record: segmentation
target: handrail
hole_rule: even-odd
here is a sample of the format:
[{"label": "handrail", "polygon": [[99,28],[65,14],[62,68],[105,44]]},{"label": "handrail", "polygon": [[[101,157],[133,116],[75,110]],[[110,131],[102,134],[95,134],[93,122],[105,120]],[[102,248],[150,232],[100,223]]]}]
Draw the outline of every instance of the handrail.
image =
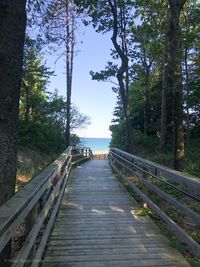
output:
[{"label": "handrail", "polygon": [[196,192],[200,192],[200,179],[197,179],[199,178],[184,174],[180,172],[173,170],[169,168],[153,162],[134,155],[123,151],[119,149],[115,148],[110,148],[111,153],[112,151],[123,157],[131,162],[136,164],[138,166],[148,169],[151,174],[154,175],[166,177],[167,179],[177,183],[178,184],[184,184],[188,186],[193,190]]},{"label": "handrail", "polygon": [[78,152],[78,153],[83,155],[87,157],[90,157],[90,159],[93,159],[94,156],[92,150],[88,147],[73,147],[74,150]]},{"label": "handrail", "polygon": [[[35,254],[42,255],[41,250],[39,254],[35,245],[37,237],[44,223],[48,216],[50,217],[49,222],[53,214],[55,219],[67,182],[71,169],[78,164],[91,158],[87,154],[83,155],[79,149],[75,149],[69,146],[60,156],[60,157],[33,179],[28,182],[25,186],[3,205],[0,208],[0,257],[3,258],[3,250],[10,241],[22,223],[26,222],[27,229],[25,242],[14,261],[9,260],[13,267],[24,266],[31,252],[32,257],[33,259]],[[38,261],[33,263],[35,267],[39,265],[39,259]],[[44,250],[46,242],[42,245]],[[53,210],[51,215],[48,214]],[[76,154],[78,154],[78,158],[77,160]],[[48,224],[47,222],[46,228],[48,228]],[[48,235],[46,239],[47,242]]]},{"label": "handrail", "polygon": [[[200,257],[200,245],[190,236],[174,221],[162,210],[146,195],[131,181],[130,181],[126,175],[130,174],[137,178],[144,186],[152,191],[171,205],[179,212],[185,216],[189,217],[195,224],[200,224],[200,215],[186,205],[177,200],[167,193],[163,191],[160,187],[153,183],[151,177],[160,181],[168,185],[173,186],[174,189],[181,191],[181,193],[186,193],[194,200],[199,201],[199,196],[189,192],[189,194],[186,190],[178,190],[180,189],[172,184],[172,181],[179,185],[186,185],[190,189],[197,192],[197,188],[199,188],[200,184],[198,178],[187,176],[175,171],[150,161],[143,159],[131,154],[115,148],[111,148],[109,157],[112,169],[119,175],[121,179],[145,201],[168,225],[185,243],[187,243],[191,250],[195,256]],[[181,182],[180,177],[184,177],[182,183]],[[125,171],[122,173],[121,168]],[[197,187],[193,188],[195,184]],[[169,180],[171,182],[166,182]]]},{"label": "handrail", "polygon": [[91,159],[94,159],[94,155],[91,149],[89,149],[89,155]]},{"label": "handrail", "polygon": [[119,158],[128,163],[132,166],[136,168],[138,170],[143,172],[144,174],[149,175],[150,175],[158,180],[162,183],[184,194],[185,195],[186,195],[194,200],[198,201],[199,203],[200,201],[200,197],[189,192],[167,181],[165,180],[167,179],[162,178],[157,175],[153,174],[150,172],[148,171],[150,170],[145,170],[144,167],[138,166],[138,165],[133,163],[126,159],[116,153],[112,151],[112,154],[114,154]]}]

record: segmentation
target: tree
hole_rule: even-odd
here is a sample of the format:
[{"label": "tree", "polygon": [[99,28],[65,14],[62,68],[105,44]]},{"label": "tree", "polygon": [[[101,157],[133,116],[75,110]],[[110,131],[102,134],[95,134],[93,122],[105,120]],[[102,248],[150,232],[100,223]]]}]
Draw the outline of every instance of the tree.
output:
[{"label": "tree", "polygon": [[180,24],[179,22],[180,18],[180,14],[186,1],[187,0],[168,0],[170,8],[170,19],[169,23],[170,23],[168,34],[169,41],[170,47],[170,82],[172,87],[173,101],[173,139],[174,145],[173,143],[174,153],[174,168],[177,170],[182,170],[184,167],[184,137],[183,114],[183,101],[182,78],[181,55],[181,49]]},{"label": "tree", "polygon": [[190,134],[192,129],[191,118],[193,112],[192,111],[196,105],[193,102],[193,106],[191,106],[190,99],[194,91],[194,87],[189,85],[191,85],[195,79],[195,83],[198,84],[198,75],[196,75],[198,71],[198,67],[199,41],[200,43],[199,36],[199,26],[198,19],[200,15],[200,4],[197,0],[187,1],[184,7],[181,18],[180,17],[180,22],[182,26],[182,39],[183,61],[183,87],[185,98],[185,110],[186,124],[185,122],[186,130],[186,145],[189,145]]},{"label": "tree", "polygon": [[[129,110],[134,136],[134,142],[137,150],[138,137],[152,139],[155,146],[153,152],[157,151],[159,143],[163,156],[174,150],[171,154],[174,159],[174,165],[176,169],[182,169],[184,160],[184,128],[187,128],[187,140],[190,132],[190,142],[187,142],[188,146],[186,151],[187,163],[192,152],[190,148],[194,138],[199,138],[200,128],[200,116],[199,91],[200,80],[199,75],[200,71],[199,42],[199,31],[200,29],[198,21],[200,9],[200,5],[197,0],[185,1],[171,1],[169,6],[169,1],[137,0],[132,2],[134,9],[132,16],[131,37],[132,44],[129,48],[129,72],[132,79],[129,88]],[[115,123],[111,127],[113,139],[113,144],[124,148],[123,141],[120,137],[124,130],[124,124],[121,123],[120,116],[120,107],[118,104],[115,110]],[[176,149],[174,149],[173,142],[173,138],[176,145]],[[173,162],[172,158],[168,158],[169,163]],[[102,72],[98,74],[108,74],[108,72]],[[146,128],[146,135],[142,134]],[[146,147],[142,148],[148,153]]]},{"label": "tree", "polygon": [[75,7],[74,0],[50,0],[45,2],[45,8],[43,8],[42,21],[41,23],[44,30],[47,44],[49,44],[50,49],[53,53],[58,52],[58,59],[65,56],[66,72],[66,90],[67,102],[66,107],[67,117],[65,133],[66,145],[67,147],[70,143],[70,136],[71,120],[70,122],[71,102],[72,85],[73,67],[74,51],[75,41]]},{"label": "tree", "polygon": [[20,92],[23,57],[24,40],[26,24],[26,14],[25,10],[26,4],[26,0],[16,1],[7,0],[7,1],[0,1],[0,85],[1,83],[0,92],[0,205],[7,201],[15,193],[16,171],[17,136],[19,108],[19,96]]},{"label": "tree", "polygon": [[[130,16],[132,8],[133,8],[132,1],[120,1],[116,0],[102,1],[89,1],[77,0],[76,3],[79,8],[79,12],[85,12],[91,19],[92,24],[97,32],[111,32],[112,36],[111,38],[114,49],[112,52],[114,58],[117,59],[120,64],[117,69],[116,73],[116,77],[118,82],[119,93],[121,98],[123,109],[123,115],[125,120],[126,130],[126,151],[133,151],[133,138],[131,122],[129,108],[129,87],[130,83],[129,66],[128,36],[129,28]],[[90,22],[84,19],[86,25]],[[105,81],[105,76],[101,78]],[[112,76],[114,72],[110,72],[113,73],[109,76]]]},{"label": "tree", "polygon": [[[138,57],[142,59],[140,59],[143,71],[142,73],[138,74],[141,80],[141,74],[144,76],[144,80],[143,84],[144,90],[144,133],[148,135],[149,127],[152,129],[151,125],[152,123],[152,114],[151,110],[152,106],[151,86],[152,87],[151,83],[152,77],[155,81],[155,74],[158,76],[157,81],[159,84],[162,80],[162,88],[158,87],[158,95],[161,88],[163,94],[160,94],[161,100],[161,114],[160,125],[157,131],[160,132],[160,147],[162,151],[165,146],[166,133],[167,123],[167,83],[168,49],[168,45],[166,35],[168,28],[168,9],[166,1],[141,1],[137,0],[135,4],[135,8],[136,10],[134,16],[136,20],[136,24],[133,28],[134,36],[133,34],[133,39],[136,43],[135,49],[139,50]],[[138,26],[137,20],[139,16],[141,21]]]},{"label": "tree", "polygon": [[[13,196],[15,192],[16,174],[17,141],[18,127],[19,102],[23,57],[24,40],[26,24],[26,14],[25,10],[26,4],[26,0],[16,1],[7,0],[7,1],[0,1],[0,206]],[[11,244],[9,241],[3,252],[5,258],[9,260],[11,249]]]},{"label": "tree", "polygon": [[54,73],[47,67],[45,65],[42,61],[43,59],[33,44],[26,44],[25,46],[24,59],[22,77],[22,83],[20,95],[20,117],[28,121],[32,118],[31,117],[37,120],[36,112],[35,112],[39,102],[48,97],[45,92],[49,83],[49,79]]},{"label": "tree", "polygon": [[66,127],[65,135],[66,141],[66,146],[70,145],[71,120],[71,114],[70,116],[71,110],[71,99],[72,85],[73,67],[74,49],[75,39],[74,41],[75,21],[75,7],[74,0],[70,1],[66,0],[66,19],[67,37],[66,56],[66,60],[67,80],[67,105],[66,110],[67,114]]},{"label": "tree", "polygon": [[[42,59],[41,55],[32,42],[26,43],[24,60],[21,91],[20,98],[20,118],[19,137],[21,145],[36,147],[48,153],[51,152],[61,152],[65,147],[65,134],[67,117],[68,117],[66,101],[63,96],[59,96],[57,91],[52,93],[48,91],[49,80],[53,73],[45,64]],[[89,125],[89,117],[80,113],[76,107],[72,106],[70,111],[71,133],[76,129]],[[73,134],[73,144],[75,139]]]}]

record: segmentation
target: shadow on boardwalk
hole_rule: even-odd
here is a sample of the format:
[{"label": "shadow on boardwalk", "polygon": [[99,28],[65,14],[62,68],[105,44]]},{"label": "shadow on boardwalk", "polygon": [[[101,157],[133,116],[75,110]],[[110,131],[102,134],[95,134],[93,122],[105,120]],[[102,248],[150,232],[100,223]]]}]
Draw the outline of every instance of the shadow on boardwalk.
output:
[{"label": "shadow on boardwalk", "polygon": [[138,207],[136,202],[123,187],[117,179],[113,176],[109,167],[108,161],[104,160],[94,160],[85,163],[72,171],[68,185],[66,189],[53,231],[49,240],[44,260],[43,267],[57,267],[61,266],[70,267],[97,267],[114,266],[121,267],[158,266],[173,267],[190,266],[177,251],[169,246],[169,242],[164,236],[160,234],[158,229],[149,217],[139,217],[135,215],[134,210]]}]

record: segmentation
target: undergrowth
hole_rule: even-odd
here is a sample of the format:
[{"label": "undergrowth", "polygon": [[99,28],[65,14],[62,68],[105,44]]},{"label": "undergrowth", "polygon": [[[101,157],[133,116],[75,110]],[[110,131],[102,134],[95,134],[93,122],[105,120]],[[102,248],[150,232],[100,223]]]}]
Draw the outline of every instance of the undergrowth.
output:
[{"label": "undergrowth", "polygon": [[[171,231],[167,225],[154,210],[150,209],[138,194],[133,191],[133,189],[123,182],[121,178],[118,176],[119,179],[123,184],[128,191],[141,206],[135,211],[138,216],[148,216],[153,219],[153,220],[159,228],[161,233],[167,237],[170,242],[170,246],[178,250],[185,258],[189,262],[192,267],[200,267],[200,260],[191,253],[187,245],[183,243],[177,235]],[[200,227],[194,223],[187,217],[187,218],[178,212],[175,208],[170,205],[164,200],[157,196],[152,190],[148,190],[136,177],[129,177],[129,179],[157,205],[163,211],[173,220],[183,228],[184,228],[187,233],[197,242],[200,243]],[[164,191],[165,191],[176,199],[181,201],[182,203],[187,202],[188,206],[197,212],[200,212],[199,204],[193,201],[184,198],[180,192],[176,192],[173,188],[169,188],[165,185],[164,185],[157,180],[153,182]]]},{"label": "undergrowth", "polygon": [[34,148],[29,148],[21,146],[20,145],[18,149],[17,164],[17,178],[16,191],[17,191],[22,187],[31,179],[37,175],[40,172],[47,166],[55,160],[58,156],[58,154],[54,153],[46,153],[42,152],[38,149]]}]

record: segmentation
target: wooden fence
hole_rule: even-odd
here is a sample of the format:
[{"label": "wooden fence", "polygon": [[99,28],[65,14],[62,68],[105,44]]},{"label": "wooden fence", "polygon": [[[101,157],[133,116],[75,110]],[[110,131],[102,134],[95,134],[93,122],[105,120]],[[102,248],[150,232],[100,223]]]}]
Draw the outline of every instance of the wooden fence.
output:
[{"label": "wooden fence", "polygon": [[[79,149],[70,147],[68,147],[61,155],[61,156],[28,183],[0,208],[0,266],[5,266],[20,267],[25,266],[37,267],[43,254],[48,237],[54,223],[62,198],[68,179],[72,167],[86,160],[90,159],[91,153],[90,149],[86,148]],[[7,259],[4,256],[5,247],[11,242],[13,237],[18,229],[23,223],[26,230],[25,236],[26,236],[24,243],[15,258]]]},{"label": "wooden fence", "polygon": [[180,213],[185,216],[189,218],[196,224],[200,225],[200,214],[196,212],[185,204],[182,203],[171,195],[165,192],[160,187],[156,185],[155,180],[164,185],[173,189],[181,194],[185,195],[200,204],[200,179],[193,177],[188,176],[181,173],[160,165],[144,159],[140,158],[136,156],[115,148],[111,148],[109,156],[111,167],[128,186],[142,198],[144,202],[148,204],[150,208],[156,212],[167,224],[170,228],[173,231],[179,236],[181,240],[189,246],[192,252],[195,256],[200,257],[200,244],[195,241],[191,236],[174,221],[143,192],[136,186],[137,185],[126,176],[131,175],[137,178],[138,181],[143,184],[143,186],[155,193],[159,198],[164,200],[174,208]]},{"label": "wooden fence", "polygon": [[108,153],[103,153],[105,154],[95,154],[93,155],[93,159],[98,160],[107,160],[108,158]]}]

